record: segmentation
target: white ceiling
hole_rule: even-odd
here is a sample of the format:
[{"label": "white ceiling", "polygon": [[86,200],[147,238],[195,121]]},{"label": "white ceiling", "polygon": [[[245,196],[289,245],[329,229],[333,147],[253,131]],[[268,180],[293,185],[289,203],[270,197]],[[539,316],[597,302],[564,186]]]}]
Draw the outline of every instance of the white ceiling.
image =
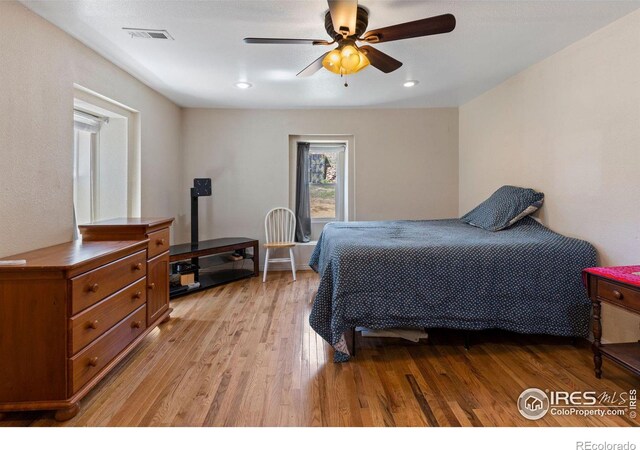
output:
[{"label": "white ceiling", "polygon": [[[424,107],[459,106],[522,70],[639,7],[640,0],[604,1],[580,0],[440,1],[360,0],[370,11],[369,29],[381,27],[451,12],[457,17],[457,28],[449,34],[378,44],[377,48],[405,63],[400,69],[387,75],[370,66],[349,79],[350,87],[344,88],[340,77],[323,69],[310,78],[296,78],[295,74],[326,51],[325,47],[290,45],[249,45],[242,42],[243,37],[328,38],[324,26],[325,0],[282,0],[138,1],[105,0],[46,1],[23,0],[25,5],[181,106],[191,107],[287,108],[369,107]],[[176,40],[131,39],[122,27],[167,29]],[[237,80],[251,81],[253,88],[241,91],[233,86]],[[421,82],[415,88],[403,88],[402,81],[415,78]]]}]

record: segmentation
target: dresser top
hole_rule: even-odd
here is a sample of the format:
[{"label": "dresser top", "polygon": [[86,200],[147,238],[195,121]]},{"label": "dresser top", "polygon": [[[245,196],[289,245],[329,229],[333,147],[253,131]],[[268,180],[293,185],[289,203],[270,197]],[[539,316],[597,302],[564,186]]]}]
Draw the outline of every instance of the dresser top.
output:
[{"label": "dresser top", "polygon": [[81,225],[79,227],[80,229],[90,227],[129,227],[133,226],[137,227],[156,228],[161,226],[168,227],[174,220],[174,218],[118,218],[99,221]]},{"label": "dresser top", "polygon": [[26,260],[24,264],[4,266],[0,263],[0,273],[13,273],[31,271],[64,271],[81,268],[88,270],[136,251],[146,249],[148,241],[101,241],[83,242],[79,240],[1,258],[0,261],[9,261]]},{"label": "dresser top", "polygon": [[584,272],[601,277],[640,287],[640,265],[636,265],[632,266],[599,267],[586,268]]}]

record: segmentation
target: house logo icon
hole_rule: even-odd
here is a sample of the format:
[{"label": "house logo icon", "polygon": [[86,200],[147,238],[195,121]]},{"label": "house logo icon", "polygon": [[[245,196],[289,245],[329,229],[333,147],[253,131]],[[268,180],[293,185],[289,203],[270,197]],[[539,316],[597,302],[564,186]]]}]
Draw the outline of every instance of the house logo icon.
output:
[{"label": "house logo icon", "polygon": [[550,402],[548,396],[544,391],[536,388],[529,388],[522,392],[518,399],[518,408],[522,416],[530,420],[537,420],[545,416],[549,409]]}]

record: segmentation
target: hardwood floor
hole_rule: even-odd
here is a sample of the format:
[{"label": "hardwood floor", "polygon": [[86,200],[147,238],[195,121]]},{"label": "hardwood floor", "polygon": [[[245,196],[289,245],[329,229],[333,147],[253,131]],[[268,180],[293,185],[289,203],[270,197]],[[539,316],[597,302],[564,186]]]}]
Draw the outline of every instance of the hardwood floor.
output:
[{"label": "hardwood floor", "polygon": [[172,301],[172,320],[156,330],[81,402],[81,412],[73,419],[62,424],[55,422],[51,412],[6,413],[0,422],[2,426],[444,426],[588,426],[639,425],[635,421],[620,417],[559,417],[548,414],[540,421],[528,421],[519,415],[515,401],[526,387],[556,390],[589,390],[617,392],[638,387],[638,378],[605,360],[603,380],[593,376],[591,351],[573,346],[566,340],[487,333],[476,335],[470,351],[464,349],[460,333],[435,331],[431,343],[410,344],[400,340],[359,338],[357,358],[343,364],[333,364],[331,348],[308,326],[308,317],[318,281],[317,274],[301,271],[295,284],[288,272],[271,272],[265,285],[256,277]]}]

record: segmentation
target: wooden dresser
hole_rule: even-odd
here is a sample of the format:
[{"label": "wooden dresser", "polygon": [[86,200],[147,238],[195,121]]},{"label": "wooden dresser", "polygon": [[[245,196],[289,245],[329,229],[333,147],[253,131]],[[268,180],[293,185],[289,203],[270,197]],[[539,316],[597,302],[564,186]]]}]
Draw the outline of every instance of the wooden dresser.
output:
[{"label": "wooden dresser", "polygon": [[0,411],[44,409],[55,409],[57,420],[68,420],[79,411],[78,401],[123,358],[152,329],[148,325],[145,286],[147,282],[146,249],[149,242],[145,241],[68,243],[8,257],[2,260],[26,260],[26,264],[15,266],[0,266],[0,386]]},{"label": "wooden dresser", "polygon": [[13,266],[0,266],[0,411],[37,410],[56,410],[56,419],[62,421],[74,417],[79,410],[79,401],[131,351],[155,327],[170,318],[168,270],[169,226],[173,219],[164,219],[165,226],[157,229],[151,227],[148,233],[138,238],[124,237],[107,241],[86,239],[2,258],[0,260],[26,260],[25,264]]},{"label": "wooden dresser", "polygon": [[169,302],[169,260],[170,238],[170,227],[174,218],[121,218],[101,221],[79,226],[80,231],[84,242],[95,241],[130,240],[148,240],[147,261],[147,322],[152,323],[156,321],[162,316],[164,320],[168,320]]},{"label": "wooden dresser", "polygon": [[602,355],[624,367],[637,375],[640,375],[640,342],[613,343],[601,344],[602,333],[601,316],[601,302],[606,303],[633,313],[640,314],[640,266],[618,266],[616,267],[596,267],[585,269],[584,273],[585,281],[593,306],[593,327],[594,341],[592,347],[594,355],[595,376],[600,379],[602,375]]}]

